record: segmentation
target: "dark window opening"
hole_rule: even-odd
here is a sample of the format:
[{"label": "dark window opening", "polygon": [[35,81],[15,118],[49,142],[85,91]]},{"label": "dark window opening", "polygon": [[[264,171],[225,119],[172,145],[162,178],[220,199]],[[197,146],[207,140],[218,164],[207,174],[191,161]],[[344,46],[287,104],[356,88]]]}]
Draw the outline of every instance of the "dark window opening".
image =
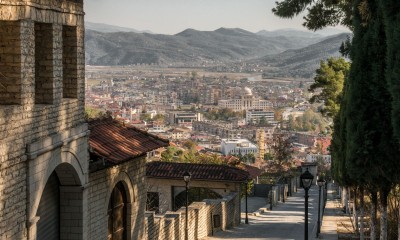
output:
[{"label": "dark window opening", "polygon": [[21,104],[21,52],[20,21],[0,21],[0,105],[16,105]]},{"label": "dark window opening", "polygon": [[53,104],[54,94],[54,90],[53,55],[53,28],[52,24],[44,23],[35,23],[35,104]]},{"label": "dark window opening", "polygon": [[159,193],[157,192],[148,192],[147,194],[146,207],[146,211],[153,211],[158,214],[159,212]]},{"label": "dark window opening", "polygon": [[78,94],[78,79],[77,56],[78,58],[77,49],[77,43],[78,45],[77,36],[77,28],[74,26],[63,26],[63,34],[62,32],[63,40],[63,58],[62,56],[63,62],[63,98],[77,98]]},{"label": "dark window opening", "polygon": [[127,240],[127,223],[126,219],[127,215],[127,199],[125,189],[122,183],[120,181],[114,188],[111,195],[109,202],[108,209],[108,240]]}]

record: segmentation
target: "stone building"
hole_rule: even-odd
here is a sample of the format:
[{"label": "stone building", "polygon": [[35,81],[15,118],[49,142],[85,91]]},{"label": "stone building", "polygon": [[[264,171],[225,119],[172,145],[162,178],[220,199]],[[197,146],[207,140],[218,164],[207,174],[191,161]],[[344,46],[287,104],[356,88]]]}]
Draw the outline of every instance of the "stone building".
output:
[{"label": "stone building", "polygon": [[89,140],[90,150],[90,167],[88,193],[88,230],[87,239],[145,239],[145,216],[146,193],[145,184],[145,166],[147,153],[159,148],[169,146],[168,140],[164,140],[132,127],[127,127],[120,123],[109,119],[97,120],[89,122],[90,136]]},{"label": "stone building", "polygon": [[67,1],[63,0],[2,0],[0,4],[0,70],[2,78],[0,85],[0,239],[44,239],[43,235],[48,239],[88,239],[84,229],[87,222],[87,210],[88,158],[87,143],[88,129],[84,119],[84,16],[82,0]]},{"label": "stone building", "polygon": [[121,235],[127,239],[141,239],[145,228],[144,217],[145,192],[143,191],[145,158],[148,152],[161,147],[168,146],[168,142],[147,134],[139,130],[122,126],[115,122],[91,122],[89,127],[84,118],[84,16],[82,0],[1,0],[0,8],[0,239],[24,240],[59,239],[120,239]]}]

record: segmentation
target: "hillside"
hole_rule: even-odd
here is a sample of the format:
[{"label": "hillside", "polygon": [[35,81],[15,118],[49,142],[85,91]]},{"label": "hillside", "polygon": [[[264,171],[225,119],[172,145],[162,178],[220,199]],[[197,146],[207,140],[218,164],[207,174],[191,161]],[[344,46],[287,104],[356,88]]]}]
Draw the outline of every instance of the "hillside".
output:
[{"label": "hillside", "polygon": [[335,35],[320,42],[300,49],[288,50],[282,53],[270,55],[251,61],[253,63],[257,63],[275,68],[275,71],[266,72],[265,77],[288,76],[293,77],[297,76],[309,78],[315,73],[315,71],[319,66],[321,60],[324,60],[330,57],[338,57],[342,55],[339,52],[339,48],[342,42],[344,42],[350,35],[346,33],[341,33],[343,34]]},{"label": "hillside", "polygon": [[319,40],[316,37],[314,41],[305,41],[300,37],[273,36],[269,37],[253,33],[240,29],[233,29],[221,28],[214,31],[199,31],[192,29],[188,29],[175,35],[168,35],[130,32],[100,32],[87,29],[85,41],[86,47],[86,63],[92,65],[125,65],[142,63],[149,64],[184,65],[192,64],[190,65],[210,64],[232,62],[257,58],[267,55],[281,53],[289,49],[295,49],[302,48]]}]

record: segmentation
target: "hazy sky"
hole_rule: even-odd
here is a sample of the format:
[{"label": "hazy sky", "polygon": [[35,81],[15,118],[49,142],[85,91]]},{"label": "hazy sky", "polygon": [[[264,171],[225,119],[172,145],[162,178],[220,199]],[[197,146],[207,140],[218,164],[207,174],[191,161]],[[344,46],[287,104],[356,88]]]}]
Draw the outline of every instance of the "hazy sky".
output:
[{"label": "hazy sky", "polygon": [[293,19],[281,19],[273,15],[271,11],[276,0],[85,0],[86,21],[109,24],[133,28],[139,30],[149,30],[155,33],[174,34],[182,31],[188,28],[193,28],[199,30],[214,30],[220,27],[226,27],[231,28],[236,27],[245,29],[254,32],[264,29],[269,30],[273,30],[283,28],[289,28],[304,29],[301,24],[302,22],[302,17],[298,17]]}]

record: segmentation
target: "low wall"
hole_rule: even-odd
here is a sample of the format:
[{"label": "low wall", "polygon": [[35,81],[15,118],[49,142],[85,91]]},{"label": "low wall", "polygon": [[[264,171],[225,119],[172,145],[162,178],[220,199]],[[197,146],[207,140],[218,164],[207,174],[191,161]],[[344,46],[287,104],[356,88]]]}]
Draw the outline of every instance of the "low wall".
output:
[{"label": "low wall", "polygon": [[[195,202],[189,205],[188,210],[188,239],[203,239],[217,231],[223,230],[223,231],[231,227],[239,225],[240,221],[240,196],[236,193],[232,193],[221,199],[206,199],[201,202]],[[162,215],[157,215],[153,212],[146,212],[145,221],[146,240],[181,240],[185,239],[185,207],[183,207],[175,212],[169,211]]]}]

